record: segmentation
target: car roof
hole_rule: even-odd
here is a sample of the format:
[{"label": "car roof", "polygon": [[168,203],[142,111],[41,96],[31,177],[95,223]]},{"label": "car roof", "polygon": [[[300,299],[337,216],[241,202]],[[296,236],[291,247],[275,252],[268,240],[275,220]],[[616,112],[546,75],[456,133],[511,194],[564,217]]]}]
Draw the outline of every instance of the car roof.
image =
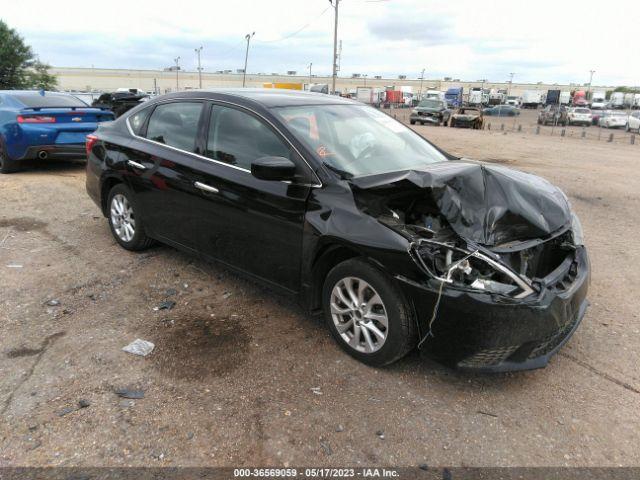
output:
[{"label": "car roof", "polygon": [[[13,95],[30,95],[28,94],[37,95],[41,95],[42,90],[0,90],[0,94]],[[64,92],[44,91],[45,95],[56,95],[69,96],[70,94]]]},{"label": "car roof", "polygon": [[259,104],[267,108],[274,107],[296,106],[309,105],[358,105],[359,102],[333,95],[305,91],[267,88],[220,88],[216,89],[190,90],[183,92],[179,92],[156,97],[154,101],[173,98],[188,98],[201,97],[213,99],[227,99],[231,98],[242,99]]}]

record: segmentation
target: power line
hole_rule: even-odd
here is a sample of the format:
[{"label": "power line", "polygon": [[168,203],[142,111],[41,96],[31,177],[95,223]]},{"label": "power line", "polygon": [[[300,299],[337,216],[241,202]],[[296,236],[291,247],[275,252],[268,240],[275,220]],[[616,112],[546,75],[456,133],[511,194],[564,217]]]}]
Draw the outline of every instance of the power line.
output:
[{"label": "power line", "polygon": [[269,40],[256,40],[256,42],[263,43],[273,43],[285,40],[293,37],[301,32],[307,28],[324,15],[331,7],[331,6],[325,8],[322,12],[296,31],[277,39]]}]

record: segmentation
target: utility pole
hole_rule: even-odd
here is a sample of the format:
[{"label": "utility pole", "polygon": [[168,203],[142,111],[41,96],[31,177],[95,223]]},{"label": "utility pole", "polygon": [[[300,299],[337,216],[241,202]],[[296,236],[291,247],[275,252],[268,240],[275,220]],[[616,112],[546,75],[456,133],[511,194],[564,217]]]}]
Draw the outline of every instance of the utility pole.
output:
[{"label": "utility pole", "polygon": [[513,81],[513,80],[515,73],[511,72],[513,73],[508,74],[510,75],[510,79],[508,91],[507,96],[511,95],[510,94],[511,89]]},{"label": "utility pole", "polygon": [[309,87],[308,89],[310,92],[312,80],[312,67],[313,63],[311,62],[308,67],[309,71]]},{"label": "utility pole", "polygon": [[201,61],[201,51],[203,50],[203,46],[199,46],[201,47],[195,49],[195,51],[197,55],[198,64],[198,68],[199,88],[202,89],[202,77],[201,72],[202,74]]},{"label": "utility pole", "polygon": [[337,47],[338,25],[338,16],[339,4],[340,0],[328,0],[333,7],[335,12],[334,34],[333,57],[333,62],[332,85],[332,89],[331,93],[335,95],[336,88],[337,66]]},{"label": "utility pole", "polygon": [[249,50],[250,40],[255,34],[255,32],[250,33],[252,34],[246,34],[245,38],[247,42],[245,58],[244,70],[243,71],[243,88],[245,87],[248,58],[248,54]]},{"label": "utility pole", "polygon": [[422,93],[424,77],[425,70],[423,67],[420,79],[419,97],[419,101],[423,100],[422,99]]},{"label": "utility pole", "polygon": [[179,56],[174,59],[175,65],[176,75],[176,91],[179,91],[179,72],[180,68],[179,66],[180,56]]}]

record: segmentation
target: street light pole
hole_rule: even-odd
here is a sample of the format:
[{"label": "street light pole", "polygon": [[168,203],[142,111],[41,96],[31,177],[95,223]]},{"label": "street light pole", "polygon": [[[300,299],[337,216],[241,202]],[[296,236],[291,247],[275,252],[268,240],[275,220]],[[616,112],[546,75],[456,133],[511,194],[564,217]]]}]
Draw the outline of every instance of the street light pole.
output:
[{"label": "street light pole", "polygon": [[422,99],[422,95],[423,83],[425,70],[423,67],[420,79],[419,98],[420,102]]},{"label": "street light pole", "polygon": [[311,61],[308,67],[309,71],[309,87],[308,89],[310,92],[312,80],[312,67],[313,63]]},{"label": "street light pole", "polygon": [[180,56],[179,56],[175,58],[174,61],[176,65],[175,67],[176,71],[176,91],[179,91],[179,71],[180,67],[179,66]]},{"label": "street light pole", "polygon": [[334,40],[333,53],[333,57],[332,88],[332,94],[335,94],[336,88],[337,66],[337,45],[338,23],[338,16],[339,4],[340,0],[329,0],[330,4],[334,7],[335,14],[334,29]]},{"label": "street light pole", "polygon": [[593,74],[595,73],[595,70],[590,70],[590,77],[588,89],[587,96],[587,97],[590,101],[590,93],[592,85]]},{"label": "street light pole", "polygon": [[201,61],[201,51],[203,50],[203,46],[199,46],[201,47],[195,49],[196,55],[197,53],[198,67],[199,88],[202,89],[202,77],[201,72],[202,74]]},{"label": "street light pole", "polygon": [[255,34],[255,32],[250,33],[252,34],[246,34],[245,38],[247,42],[245,58],[245,61],[243,73],[243,88],[245,87],[246,81],[246,77],[248,58],[248,54],[249,50],[250,40]]},{"label": "street light pole", "polygon": [[512,86],[513,80],[515,73],[511,72],[513,73],[508,74],[510,75],[510,79],[508,91],[507,96],[510,96],[510,91]]}]

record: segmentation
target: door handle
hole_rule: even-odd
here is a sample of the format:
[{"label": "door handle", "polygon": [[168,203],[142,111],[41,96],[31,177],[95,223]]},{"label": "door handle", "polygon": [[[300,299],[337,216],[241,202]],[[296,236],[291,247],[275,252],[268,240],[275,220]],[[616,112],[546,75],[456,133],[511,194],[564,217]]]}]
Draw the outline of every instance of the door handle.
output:
[{"label": "door handle", "polygon": [[218,189],[209,185],[199,182],[195,182],[194,185],[197,188],[203,191],[211,193],[219,193]]},{"label": "door handle", "polygon": [[128,165],[141,170],[145,170],[147,167],[144,165],[139,163],[132,160],[129,160],[127,161]]}]

